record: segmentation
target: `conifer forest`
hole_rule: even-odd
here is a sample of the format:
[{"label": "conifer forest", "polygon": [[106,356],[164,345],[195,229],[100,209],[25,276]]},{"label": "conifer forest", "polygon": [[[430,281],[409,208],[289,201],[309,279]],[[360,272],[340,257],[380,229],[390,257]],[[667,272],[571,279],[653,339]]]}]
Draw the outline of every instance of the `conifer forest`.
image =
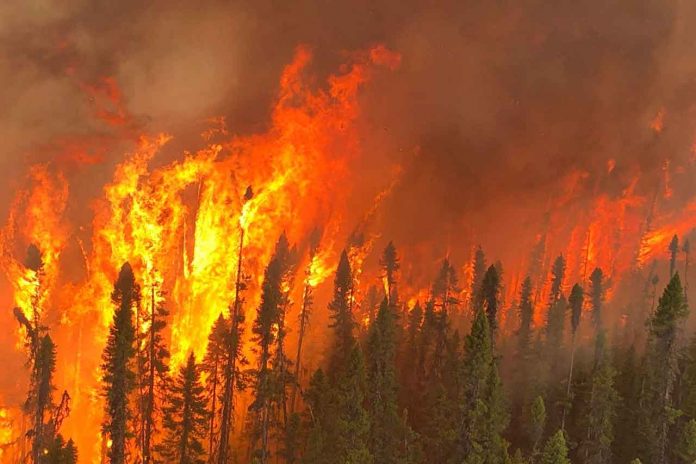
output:
[{"label": "conifer forest", "polygon": [[696,3],[686,0],[466,1],[369,0],[229,0],[4,0],[0,6],[0,464],[696,464],[696,270],[690,244],[696,241]]}]

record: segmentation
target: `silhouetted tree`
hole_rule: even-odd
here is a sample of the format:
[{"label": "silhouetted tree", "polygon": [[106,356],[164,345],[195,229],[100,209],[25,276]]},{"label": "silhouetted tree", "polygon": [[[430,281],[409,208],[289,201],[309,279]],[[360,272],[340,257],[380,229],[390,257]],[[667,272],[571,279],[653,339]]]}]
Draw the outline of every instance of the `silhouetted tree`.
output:
[{"label": "silhouetted tree", "polygon": [[108,459],[111,464],[124,464],[126,460],[126,441],[129,434],[128,426],[132,411],[129,404],[129,397],[136,385],[136,381],[134,367],[136,330],[133,321],[134,310],[140,303],[140,290],[130,265],[127,263],[122,266],[112,294],[112,300],[116,308],[114,314],[106,346],[103,353],[102,372],[103,390],[106,402],[105,418],[102,427],[105,439],[111,439],[111,445],[108,449]]},{"label": "silhouetted tree", "polygon": [[159,452],[168,463],[187,464],[202,464],[206,462],[204,445],[208,420],[208,414],[206,408],[205,388],[200,379],[200,367],[196,364],[194,355],[191,353],[188,357],[187,362],[179,371],[172,384],[163,409],[164,413],[163,423],[166,435]]}]

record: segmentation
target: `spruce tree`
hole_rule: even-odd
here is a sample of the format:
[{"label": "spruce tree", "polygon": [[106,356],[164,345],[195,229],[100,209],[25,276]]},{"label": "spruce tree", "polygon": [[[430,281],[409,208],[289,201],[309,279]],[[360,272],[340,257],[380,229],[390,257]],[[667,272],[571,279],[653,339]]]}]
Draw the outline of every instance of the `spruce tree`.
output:
[{"label": "spruce tree", "polygon": [[553,306],[560,298],[562,294],[562,288],[564,281],[566,266],[566,262],[563,255],[559,255],[555,260],[552,266],[551,275],[552,273],[549,301],[549,307]]},{"label": "spruce tree", "polygon": [[589,402],[585,407],[586,411],[585,436],[581,444],[580,454],[584,463],[593,464],[608,464],[612,462],[612,456],[611,449],[614,438],[614,426],[617,403],[619,399],[615,386],[615,371],[612,366],[610,357],[605,346],[604,333],[600,331],[597,336],[595,362],[591,378]]},{"label": "spruce tree", "polygon": [[577,332],[580,322],[584,297],[584,293],[582,288],[579,284],[575,284],[572,289],[569,298],[569,304],[571,311],[571,332],[572,336],[571,345],[571,355],[566,390],[566,399],[564,404],[561,424],[561,428],[564,429],[567,410],[571,401],[571,394],[573,378],[573,371],[574,367],[576,338]]},{"label": "spruce tree", "polygon": [[668,248],[670,253],[670,278],[673,276],[676,270],[676,262],[679,250],[679,243],[678,236],[675,234],[671,240]]},{"label": "spruce tree", "polygon": [[302,464],[333,464],[332,445],[331,435],[336,428],[332,392],[327,378],[322,370],[318,369],[312,376],[304,396],[307,407],[305,414],[305,421],[308,434],[304,454],[302,458]]},{"label": "spruce tree", "polygon": [[332,373],[336,372],[346,365],[347,357],[351,351],[355,342],[353,333],[354,329],[354,322],[351,310],[351,303],[353,282],[352,275],[347,253],[345,251],[341,254],[334,281],[334,286],[333,297],[329,305],[329,309],[331,320],[330,328],[333,328],[333,343],[329,360],[329,372]]},{"label": "spruce tree", "polygon": [[526,277],[522,284],[520,293],[519,314],[520,323],[517,335],[518,339],[518,356],[522,359],[527,358],[531,345],[531,341],[533,317],[534,310],[532,298],[532,293],[533,289],[530,277]]},{"label": "spruce tree", "polygon": [[542,396],[537,396],[533,402],[530,409],[530,422],[528,432],[528,437],[531,444],[531,452],[532,456],[536,456],[546,423],[546,410],[544,401]]},{"label": "spruce tree", "polygon": [[229,326],[228,322],[221,313],[216,320],[211,329],[208,339],[208,343],[205,356],[201,364],[201,371],[206,375],[206,394],[208,405],[209,422],[207,427],[208,433],[208,455],[212,456],[216,449],[216,444],[219,439],[218,434],[220,424],[216,422],[217,418],[222,414],[221,408],[222,408],[221,394],[224,381],[224,366],[226,365],[228,356],[227,349],[229,345],[227,339],[229,335]]},{"label": "spruce tree", "polygon": [[473,266],[471,287],[472,295],[472,310],[474,310],[480,306],[482,300],[480,294],[481,287],[487,268],[485,256],[484,252],[481,246],[477,246],[474,257]]},{"label": "spruce tree", "polygon": [[570,464],[570,460],[568,458],[568,451],[565,438],[563,432],[560,430],[554,434],[547,442],[539,462],[541,464]]},{"label": "spruce tree", "polygon": [[143,464],[149,464],[152,460],[153,437],[156,432],[156,420],[159,415],[158,405],[163,397],[169,369],[168,364],[170,354],[164,340],[163,332],[166,327],[166,318],[169,312],[157,301],[162,296],[156,294],[156,290],[152,287],[149,305],[149,312],[139,317],[141,325],[147,328],[142,332],[138,330],[138,360],[140,408],[140,426],[139,435]]},{"label": "spruce tree", "polygon": [[369,449],[376,462],[387,464],[395,464],[409,462],[402,445],[404,437],[408,434],[398,412],[397,397],[398,386],[395,368],[396,348],[396,331],[395,316],[386,297],[380,306],[377,316],[370,327],[366,349],[367,379],[366,398],[370,420]]},{"label": "spruce tree", "polygon": [[35,464],[40,462],[44,449],[48,448],[54,439],[47,421],[54,407],[53,398],[54,387],[53,380],[56,364],[56,349],[50,336],[46,334],[40,340],[34,366],[34,373],[35,382],[32,382],[32,387],[29,397],[32,401],[26,403],[33,419],[32,438],[32,459]]},{"label": "spruce tree", "polygon": [[458,431],[456,462],[473,463],[502,463],[507,461],[507,444],[502,435],[508,424],[508,417],[499,376],[488,323],[488,318],[483,311],[478,310],[470,332],[466,339],[460,380],[462,390],[460,427]]},{"label": "spruce tree", "polygon": [[458,286],[458,279],[455,268],[451,264],[447,257],[443,261],[437,276],[432,287],[432,298],[436,305],[436,308],[443,312],[447,313],[456,308],[459,303],[458,294],[460,290]]},{"label": "spruce tree", "polygon": [[167,463],[178,464],[203,464],[207,462],[205,458],[205,448],[206,430],[208,423],[208,414],[206,410],[206,403],[205,388],[200,379],[200,368],[196,363],[193,353],[188,356],[187,362],[179,371],[178,375],[173,381],[163,409],[164,415],[163,423],[165,432],[165,438],[159,449],[160,454],[164,457]]},{"label": "spruce tree", "polygon": [[339,371],[332,387],[335,416],[332,420],[334,426],[330,428],[331,451],[330,456],[334,457],[334,462],[338,464],[370,464],[374,461],[369,448],[370,421],[368,413],[363,406],[365,397],[365,368],[362,354],[360,349],[355,342],[348,355],[345,364]]},{"label": "spruce tree", "polygon": [[400,267],[400,261],[394,244],[390,241],[384,250],[380,262],[383,272],[383,279],[385,290],[385,295],[389,305],[394,305],[397,290],[396,285],[396,274]]},{"label": "spruce tree", "polygon": [[606,289],[605,290],[604,274],[600,268],[596,268],[590,276],[590,287],[591,303],[593,319],[594,324],[597,330],[602,327],[602,310]]},{"label": "spruce tree", "polygon": [[249,409],[254,415],[253,442],[260,440],[260,448],[254,452],[262,464],[266,464],[270,457],[270,429],[272,425],[272,403],[278,399],[278,387],[271,364],[272,351],[277,340],[279,326],[284,304],[283,281],[288,264],[289,254],[289,247],[286,237],[282,234],[276,245],[274,253],[265,271],[260,304],[257,312],[257,316],[252,328],[258,359],[258,365],[254,374],[254,399]]},{"label": "spruce tree", "polygon": [[500,300],[500,289],[501,281],[496,266],[492,265],[487,269],[482,282],[480,292],[481,306],[476,310],[484,310],[487,316],[492,338],[495,339],[495,335],[498,325],[498,312]]},{"label": "spruce tree", "polygon": [[649,341],[646,354],[646,375],[641,402],[641,432],[643,436],[643,445],[642,456],[646,461],[656,464],[663,464],[667,462],[668,440],[670,426],[674,418],[674,388],[677,371],[677,336],[680,325],[688,314],[680,279],[678,273],[675,273],[659,300],[657,309],[650,321]]},{"label": "spruce tree", "polygon": [[140,303],[140,288],[136,282],[131,266],[126,262],[121,269],[112,294],[112,301],[115,306],[115,310],[106,345],[102,357],[102,374],[103,390],[106,401],[105,417],[102,426],[104,440],[111,440],[111,445],[108,450],[109,464],[125,464],[127,455],[126,441],[130,433],[128,426],[132,411],[129,404],[129,398],[135,387],[136,380],[134,368],[136,330],[133,321],[134,310]]}]

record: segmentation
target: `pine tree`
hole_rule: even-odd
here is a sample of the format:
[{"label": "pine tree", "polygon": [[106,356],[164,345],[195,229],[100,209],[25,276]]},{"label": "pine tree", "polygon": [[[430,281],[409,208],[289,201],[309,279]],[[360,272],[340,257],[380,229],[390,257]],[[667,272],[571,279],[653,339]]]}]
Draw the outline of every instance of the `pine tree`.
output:
[{"label": "pine tree", "polygon": [[315,228],[310,237],[309,254],[309,262],[305,270],[305,276],[302,300],[302,306],[299,316],[299,323],[297,349],[295,360],[295,369],[294,376],[295,382],[292,393],[291,402],[291,411],[295,411],[298,390],[300,389],[302,358],[302,353],[303,343],[312,311],[314,300],[314,288],[313,275],[321,236]]},{"label": "pine tree", "polygon": [[559,430],[548,441],[545,447],[540,460],[540,464],[570,464],[570,460],[568,458],[568,451],[565,438],[563,432]]},{"label": "pine tree", "polygon": [[402,447],[403,439],[408,433],[398,413],[397,396],[397,378],[395,370],[396,340],[396,331],[395,316],[386,297],[381,304],[376,318],[371,325],[366,346],[367,356],[367,382],[366,397],[371,426],[370,430],[369,449],[376,462],[387,464],[405,463],[409,460]]},{"label": "pine tree", "polygon": [[466,340],[461,375],[462,396],[461,425],[458,433],[456,462],[473,463],[502,463],[507,461],[507,444],[501,436],[508,424],[508,417],[494,353],[487,317],[483,311],[478,310],[469,335]]},{"label": "pine tree", "polygon": [[484,252],[481,246],[477,246],[474,257],[471,287],[472,295],[473,310],[479,307],[482,303],[480,292],[481,287],[487,268],[485,256]]},{"label": "pine tree", "polygon": [[272,350],[277,340],[281,316],[284,306],[284,298],[283,281],[287,269],[290,251],[287,240],[282,234],[276,245],[275,251],[265,271],[260,305],[252,329],[258,355],[258,366],[255,372],[254,389],[254,402],[249,406],[255,417],[253,441],[260,440],[260,448],[255,453],[258,457],[261,464],[266,464],[270,457],[270,429],[272,425],[272,403],[278,399],[277,383],[274,378],[271,362]]},{"label": "pine tree", "polygon": [[529,440],[531,444],[531,452],[532,456],[536,455],[538,451],[538,447],[542,437],[546,423],[546,410],[544,401],[542,396],[537,396],[531,406],[529,430],[528,431]]},{"label": "pine tree", "polygon": [[224,366],[226,365],[228,355],[227,351],[228,343],[227,338],[229,334],[229,326],[228,322],[221,313],[215,321],[208,337],[208,343],[206,353],[201,364],[201,371],[206,375],[206,394],[208,402],[209,419],[208,428],[208,455],[212,456],[216,449],[216,444],[219,437],[217,436],[219,425],[216,420],[221,413],[221,393],[224,380]]},{"label": "pine tree", "polygon": [[26,404],[33,418],[32,441],[32,461],[39,464],[44,449],[48,448],[54,439],[46,422],[54,407],[53,398],[54,387],[53,380],[56,364],[56,349],[50,336],[46,334],[40,340],[34,364],[34,380],[29,396],[31,400]]},{"label": "pine tree", "polygon": [[140,408],[140,443],[142,454],[143,464],[149,464],[152,460],[153,437],[156,432],[156,419],[159,414],[158,405],[164,394],[169,370],[168,363],[170,354],[165,344],[163,332],[166,327],[166,318],[169,312],[157,301],[162,295],[156,295],[156,291],[152,287],[150,298],[149,313],[139,317],[141,326],[148,328],[143,332],[138,331],[138,360]]},{"label": "pine tree", "polygon": [[353,280],[347,253],[344,251],[341,256],[335,275],[333,297],[329,305],[331,320],[330,326],[333,330],[333,344],[330,357],[329,372],[336,372],[346,365],[347,357],[351,351],[355,341],[353,333],[354,327],[354,322],[351,310],[351,304]]},{"label": "pine tree", "polygon": [[608,464],[612,462],[611,448],[614,438],[614,426],[617,403],[619,399],[615,386],[615,371],[611,364],[610,357],[606,350],[603,331],[597,335],[595,365],[592,373],[589,403],[586,407],[586,434],[581,447],[581,454],[584,463],[593,464]]},{"label": "pine tree", "polygon": [[41,464],[77,464],[78,459],[78,455],[76,447],[72,439],[71,439],[66,443],[61,435],[57,435],[51,444],[42,455],[41,460]]},{"label": "pine tree", "polygon": [[318,369],[311,377],[308,388],[304,396],[307,407],[305,415],[306,428],[309,430],[304,454],[302,460],[303,464],[332,464],[333,460],[330,435],[335,429],[333,410],[332,393],[327,378],[322,370]]},{"label": "pine tree", "polygon": [[422,390],[420,387],[421,377],[419,374],[419,363],[421,359],[422,341],[422,335],[423,311],[419,302],[416,302],[414,306],[409,313],[407,323],[399,365],[400,379],[400,399],[399,404],[405,407],[409,412],[409,418],[416,421],[418,420],[421,398],[420,394]]},{"label": "pine tree", "polygon": [[595,327],[597,329],[601,328],[602,322],[602,310],[605,293],[605,287],[603,271],[599,268],[596,268],[590,276],[590,289],[592,313]]},{"label": "pine tree", "polygon": [[553,306],[560,298],[562,294],[562,288],[564,280],[566,267],[566,262],[563,255],[559,255],[554,261],[551,272],[552,276],[549,300],[549,307]]},{"label": "pine tree", "polygon": [[458,286],[458,278],[455,270],[448,258],[444,258],[441,267],[433,284],[432,291],[432,298],[437,308],[442,312],[447,313],[456,308],[459,303],[458,294],[460,290]]},{"label": "pine tree", "polygon": [[670,278],[673,276],[676,270],[676,262],[679,250],[679,243],[678,236],[675,234],[670,242],[669,246],[670,258]]},{"label": "pine tree", "polygon": [[208,415],[206,408],[205,388],[200,380],[200,368],[196,363],[193,353],[188,356],[186,365],[180,368],[178,375],[173,381],[163,410],[164,414],[163,423],[166,435],[159,451],[169,464],[202,464],[206,462],[204,445],[208,420]]},{"label": "pine tree", "polygon": [[336,464],[372,464],[373,458],[368,447],[370,428],[369,416],[363,405],[365,396],[365,370],[363,358],[360,348],[355,343],[346,360],[346,364],[338,371],[335,383],[332,387],[334,400],[335,416],[331,430],[330,439],[333,443],[331,453]]},{"label": "pine tree", "polygon": [[676,455],[679,463],[692,464],[696,461],[696,420],[692,419],[686,423],[682,430],[679,442],[676,447]]},{"label": "pine tree", "polygon": [[647,461],[656,464],[664,464],[667,460],[668,436],[670,426],[674,418],[673,392],[677,370],[676,341],[680,324],[688,314],[680,279],[678,273],[675,273],[659,300],[657,309],[650,321],[650,337],[646,355],[646,378],[641,403],[641,431],[643,435],[643,443],[647,448],[642,452]]},{"label": "pine tree", "polygon": [[394,244],[390,241],[383,252],[380,262],[383,272],[383,278],[385,289],[385,294],[389,305],[395,305],[395,296],[397,291],[396,286],[396,274],[400,267],[400,261]]},{"label": "pine tree", "polygon": [[561,429],[565,429],[565,420],[568,407],[571,401],[571,393],[573,378],[573,373],[575,357],[575,352],[576,336],[580,321],[584,299],[584,293],[582,288],[579,284],[575,284],[572,289],[569,298],[569,303],[571,311],[571,331],[572,335],[571,348],[571,355],[569,369],[566,392],[566,399],[563,410],[561,425]]},{"label": "pine tree", "polygon": [[129,396],[134,390],[136,381],[134,367],[136,330],[133,321],[134,310],[140,303],[140,290],[130,265],[127,263],[122,266],[112,294],[112,301],[116,307],[107,342],[102,358],[103,389],[106,402],[105,416],[102,428],[105,439],[111,439],[111,446],[108,450],[109,464],[124,464],[126,460],[126,441],[129,435],[128,424],[131,417],[131,409],[129,405]]},{"label": "pine tree", "polygon": [[520,294],[519,313],[520,325],[518,331],[518,355],[521,359],[525,359],[528,355],[531,345],[532,326],[534,309],[532,298],[532,283],[530,277],[526,277],[522,284]]},{"label": "pine tree", "polygon": [[496,266],[492,265],[487,269],[482,282],[480,292],[481,306],[477,310],[485,311],[487,317],[493,340],[498,326],[498,314],[500,295],[500,289],[501,281]]}]

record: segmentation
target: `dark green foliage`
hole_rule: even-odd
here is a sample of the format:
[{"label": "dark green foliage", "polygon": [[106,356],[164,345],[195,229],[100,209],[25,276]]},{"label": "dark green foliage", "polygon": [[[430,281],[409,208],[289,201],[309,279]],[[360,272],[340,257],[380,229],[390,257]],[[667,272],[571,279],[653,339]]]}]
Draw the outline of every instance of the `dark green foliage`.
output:
[{"label": "dark green foliage", "polygon": [[565,258],[560,254],[554,261],[551,271],[552,278],[551,279],[551,284],[549,300],[549,306],[553,306],[560,298],[562,293],[562,288],[565,276],[566,264]]},{"label": "dark green foliage", "polygon": [[580,455],[583,463],[600,464],[608,464],[612,462],[611,448],[614,438],[614,424],[619,397],[615,388],[615,371],[612,366],[610,357],[607,351],[603,332],[600,332],[597,337],[596,358],[595,365],[592,373],[589,400],[585,408],[585,435],[581,445]]},{"label": "dark green foliage", "polygon": [[507,426],[509,420],[497,367],[497,362],[494,356],[490,330],[488,324],[488,319],[484,312],[479,310],[476,315],[470,333],[467,337],[464,348],[464,357],[461,370],[461,419],[459,423],[456,453],[454,462],[477,463],[503,463],[507,461],[507,443],[501,436]]},{"label": "dark green foliage", "polygon": [[670,277],[672,277],[676,270],[676,262],[679,250],[679,240],[677,235],[675,234],[671,240],[668,248],[670,255]]},{"label": "dark green foliage", "polygon": [[490,331],[494,334],[498,326],[498,313],[500,301],[500,292],[501,280],[496,266],[492,265],[487,269],[482,282],[480,292],[481,305],[478,309],[486,312],[488,320]]},{"label": "dark green foliage", "polygon": [[396,274],[401,266],[394,243],[390,241],[383,252],[380,263],[383,271],[383,277],[385,288],[385,294],[389,304],[391,305],[395,303],[395,298],[397,290],[396,287]]},{"label": "dark green foliage", "polygon": [[592,317],[596,328],[601,327],[602,319],[602,310],[606,288],[605,290],[604,274],[600,268],[596,268],[590,276],[590,290],[592,313]]},{"label": "dark green foliage", "polygon": [[255,372],[254,387],[254,400],[250,406],[250,410],[254,415],[253,442],[260,440],[260,448],[255,453],[263,464],[267,463],[270,455],[270,429],[272,425],[272,407],[274,402],[278,402],[284,392],[278,381],[276,368],[279,364],[271,365],[272,351],[282,331],[280,329],[285,306],[285,293],[283,289],[283,284],[289,264],[290,252],[287,240],[282,234],[276,245],[275,251],[265,271],[262,287],[261,300],[252,329],[258,357],[258,366]]},{"label": "dark green foliage", "polygon": [[370,415],[370,421],[369,448],[375,462],[390,464],[405,463],[411,461],[403,448],[404,439],[409,433],[398,412],[397,397],[398,390],[395,359],[396,355],[396,317],[386,298],[380,306],[377,316],[370,328],[366,346],[366,357],[367,385],[366,392],[367,408]]},{"label": "dark green foliage", "polygon": [[487,270],[485,255],[481,246],[478,246],[474,256],[472,282],[471,281],[472,296],[472,301],[474,305],[474,308],[480,307],[481,301],[480,291],[486,270]]},{"label": "dark green foliage", "polygon": [[331,320],[330,326],[333,330],[334,335],[330,361],[331,372],[337,371],[341,366],[345,365],[346,357],[350,352],[355,342],[353,333],[355,324],[353,319],[352,310],[353,280],[347,253],[345,251],[341,254],[334,281],[334,288],[333,297],[329,305]]},{"label": "dark green foliage", "polygon": [[140,303],[140,289],[136,283],[131,266],[127,263],[122,266],[112,294],[112,300],[115,306],[115,310],[106,345],[102,357],[103,390],[106,402],[106,408],[102,431],[112,443],[108,451],[108,459],[111,464],[124,464],[126,460],[126,441],[129,435],[128,424],[132,412],[129,403],[129,396],[136,386],[136,378],[134,368],[136,332],[133,321],[134,310]]},{"label": "dark green foliage", "polygon": [[646,355],[646,371],[640,404],[641,420],[639,425],[642,438],[641,458],[651,463],[662,464],[666,462],[668,454],[668,440],[670,428],[677,415],[674,405],[674,388],[677,372],[677,354],[676,339],[680,324],[686,317],[688,312],[679,275],[675,273],[661,296],[655,313],[650,321],[649,340]]},{"label": "dark green foliage", "polygon": [[[222,314],[220,314],[214,324],[208,337],[208,344],[205,356],[201,365],[201,371],[205,373],[206,377],[206,395],[208,403],[208,412],[209,416],[208,431],[208,454],[212,454],[216,448],[216,444],[219,439],[218,434],[220,425],[218,419],[222,413],[222,390],[224,383],[224,368],[227,362],[228,358],[227,348],[229,345],[227,340],[229,336],[229,324]],[[240,374],[235,377],[240,380]]]},{"label": "dark green foliage", "polygon": [[165,432],[165,438],[158,451],[164,458],[166,463],[189,464],[202,464],[206,462],[205,455],[205,446],[206,430],[208,423],[208,415],[206,409],[206,402],[205,389],[200,378],[200,367],[196,364],[194,355],[190,354],[185,365],[179,371],[171,386],[163,409],[164,415],[163,423]]}]

